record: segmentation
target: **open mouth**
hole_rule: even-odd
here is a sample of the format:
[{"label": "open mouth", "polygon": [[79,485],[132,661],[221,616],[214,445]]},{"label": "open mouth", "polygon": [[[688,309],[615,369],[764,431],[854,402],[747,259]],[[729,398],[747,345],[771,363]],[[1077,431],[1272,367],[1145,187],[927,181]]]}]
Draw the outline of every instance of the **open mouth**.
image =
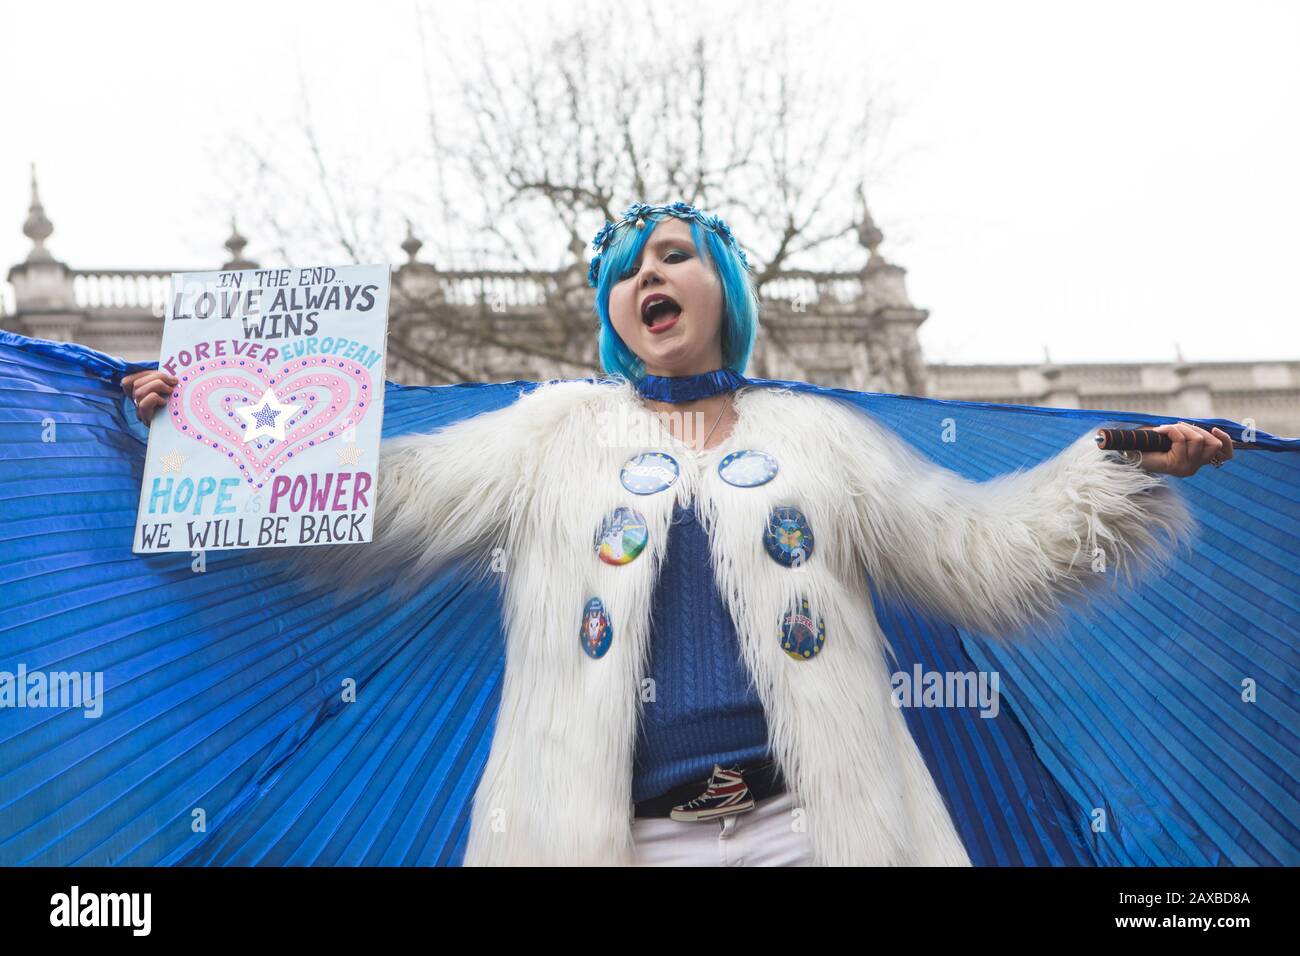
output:
[{"label": "open mouth", "polygon": [[642,304],[641,314],[643,322],[651,333],[662,333],[676,324],[682,310],[679,304],[669,296],[656,294],[648,297]]}]

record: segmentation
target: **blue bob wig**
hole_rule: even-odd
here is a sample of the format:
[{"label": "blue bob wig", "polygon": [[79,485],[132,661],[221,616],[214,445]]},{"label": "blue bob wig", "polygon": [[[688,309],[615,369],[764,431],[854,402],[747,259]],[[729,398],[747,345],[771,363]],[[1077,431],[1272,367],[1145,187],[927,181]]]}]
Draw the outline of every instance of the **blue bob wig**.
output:
[{"label": "blue bob wig", "polygon": [[[731,234],[723,223],[727,238],[702,224],[698,219],[684,215],[679,217],[689,224],[696,253],[713,267],[721,285],[723,300],[722,335],[722,366],[743,375],[748,365],[757,335],[759,303],[747,263],[735,245],[727,239]],[[598,336],[601,364],[606,373],[638,382],[646,375],[644,362],[629,349],[613,327],[609,313],[609,296],[612,288],[636,260],[658,224],[674,213],[654,210],[643,215],[646,225],[642,230],[626,224],[613,231],[608,247],[600,257],[599,274],[595,281],[595,309],[600,321]],[[685,209],[693,208],[682,204],[674,204]]]}]

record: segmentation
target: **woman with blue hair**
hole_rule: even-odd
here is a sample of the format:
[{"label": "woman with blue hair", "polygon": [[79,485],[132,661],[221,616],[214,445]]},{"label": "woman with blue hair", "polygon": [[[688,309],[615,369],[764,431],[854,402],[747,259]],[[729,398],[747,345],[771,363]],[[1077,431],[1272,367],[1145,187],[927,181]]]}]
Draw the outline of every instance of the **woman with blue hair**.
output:
[{"label": "woman with blue hair", "polygon": [[[79,346],[0,331],[0,506],[0,607],[0,864],[205,865],[647,864],[1144,865],[1297,864],[1300,842],[1292,716],[1300,446],[1221,419],[1196,425],[1140,414],[939,401],[745,377],[759,317],[748,261],[725,222],[694,207],[634,205],[598,233],[590,269],[606,379],[411,388],[386,381],[373,541],[302,549],[132,554],[146,433],[126,417],[148,421],[174,390],[169,375]],[[31,705],[48,670],[103,677],[103,709],[84,714]],[[1170,449],[1124,453],[1099,448],[1097,426],[1116,422],[1157,426]],[[1238,441],[1258,450],[1220,471]]]},{"label": "woman with blue hair", "polygon": [[[638,202],[597,234],[591,268],[605,380],[544,383],[509,404],[427,432],[384,439],[373,542],[304,549],[297,567],[338,590],[363,588],[387,572],[408,596],[459,558],[504,571],[504,672],[488,758],[475,787],[465,864],[827,864],[968,865],[971,861],[1082,862],[1086,827],[1051,796],[1008,808],[1003,821],[980,792],[980,760],[992,779],[1010,768],[1047,792],[1056,784],[1042,762],[1008,738],[981,740],[975,723],[911,726],[886,665],[940,635],[940,621],[958,649],[977,634],[987,647],[1031,654],[1031,629],[1051,625],[1082,596],[1100,603],[1188,542],[1194,524],[1185,499],[1158,473],[1185,476],[1233,457],[1228,432],[1167,421],[1168,452],[1106,453],[1068,417],[1053,434],[1058,451],[1026,469],[976,482],[934,463],[866,410],[866,396],[744,377],[757,334],[759,305],[745,254],[722,219],[681,202],[659,207]],[[144,421],[165,404],[173,383],[161,372],[141,372],[121,380]],[[975,456],[988,450],[977,432],[967,446]],[[1028,832],[1054,846],[1030,851]]]}]

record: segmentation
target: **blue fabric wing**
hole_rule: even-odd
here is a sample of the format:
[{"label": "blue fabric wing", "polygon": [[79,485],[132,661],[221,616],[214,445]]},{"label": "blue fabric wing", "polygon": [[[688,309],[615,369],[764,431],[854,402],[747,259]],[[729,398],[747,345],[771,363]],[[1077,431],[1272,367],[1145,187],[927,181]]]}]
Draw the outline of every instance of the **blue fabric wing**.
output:
[{"label": "blue fabric wing", "polygon": [[[0,708],[0,864],[148,865],[185,863],[430,864],[458,862],[463,855],[471,798],[489,750],[504,659],[497,594],[453,569],[421,591],[417,600],[394,606],[377,595],[341,604],[285,578],[270,551],[209,551],[204,571],[194,571],[189,553],[137,555],[130,551],[148,434],[119,385],[123,373],[140,369],[78,345],[46,342],[0,331],[0,672],[103,672],[102,716],[86,717],[84,709]],[[386,383],[384,435],[426,430],[515,401],[520,385],[409,388]],[[364,708],[344,702],[349,680]]]},{"label": "blue fabric wing", "polygon": [[[1300,755],[1297,640],[1300,619],[1300,442],[1256,433],[1257,450],[1239,452],[1229,466],[1178,481],[1202,527],[1190,556],[1177,560],[1168,572],[1066,615],[1064,638],[1007,646],[877,599],[877,611],[892,640],[901,670],[999,673],[1001,706],[996,718],[980,718],[974,709],[908,709],[904,712],[976,864],[1229,865],[1300,864]],[[858,393],[788,382],[798,390],[838,396],[888,424],[933,462],[977,481],[1044,461],[1092,426],[1158,424],[1176,420],[1154,415],[960,402]],[[1196,420],[1207,428],[1215,424],[1240,441],[1243,427],[1224,420]]]},{"label": "blue fabric wing", "polygon": [[[0,332],[0,610],[0,672],[103,672],[103,716],[46,708],[0,708],[0,864],[456,864],[463,857],[471,800],[489,751],[504,664],[498,593],[454,567],[400,607],[384,600],[383,587],[347,602],[307,590],[281,572],[272,551],[211,551],[201,572],[186,554],[135,555],[130,551],[147,435],[117,383],[133,366],[84,347]],[[1239,455],[1229,468],[1183,482],[1207,535],[1167,576],[1069,619],[1069,641],[1008,650],[897,605],[876,604],[903,669],[1000,672],[1001,712],[987,720],[972,710],[911,708],[906,717],[976,864],[1296,863],[1298,856],[1295,635],[1300,614],[1295,554],[1300,508],[1299,443],[1259,436],[1265,451]],[[933,461],[973,478],[984,478],[1049,457],[1093,421],[1161,422],[1160,417],[946,402],[773,383],[846,398],[893,427]],[[429,430],[509,403],[534,383],[415,388],[386,383],[384,436]],[[942,442],[943,418],[955,420],[961,442]],[[1241,700],[1245,679],[1258,687],[1253,703]]]}]

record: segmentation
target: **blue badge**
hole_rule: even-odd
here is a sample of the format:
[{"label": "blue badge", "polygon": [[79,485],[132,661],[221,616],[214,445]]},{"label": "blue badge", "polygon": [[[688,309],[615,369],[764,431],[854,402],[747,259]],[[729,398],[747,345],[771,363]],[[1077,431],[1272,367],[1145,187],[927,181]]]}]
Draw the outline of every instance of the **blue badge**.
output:
[{"label": "blue badge", "polygon": [[663,452],[650,452],[635,456],[626,462],[620,473],[620,482],[630,492],[640,495],[649,495],[665,490],[675,482],[679,475],[679,466],[675,459]]},{"label": "blue badge", "polygon": [[780,468],[775,458],[764,452],[753,450],[741,450],[729,454],[722,459],[718,466],[718,471],[721,478],[733,486],[746,488],[759,486],[772,480]]},{"label": "blue badge", "polygon": [[583,650],[594,659],[598,659],[606,653],[612,641],[612,624],[600,598],[592,598],[585,606],[580,629],[580,640]]},{"label": "blue badge", "polygon": [[763,539],[766,550],[773,559],[784,566],[791,567],[805,563],[812,555],[814,543],[812,530],[803,514],[793,507],[778,507],[771,510]]},{"label": "blue badge", "polygon": [[809,660],[822,649],[825,639],[825,628],[824,621],[820,615],[813,621],[808,600],[802,599],[799,609],[785,614],[782,625],[781,645],[788,655],[797,660]]},{"label": "blue badge", "polygon": [[606,563],[618,566],[628,564],[642,553],[648,540],[647,520],[638,512],[628,507],[618,507],[604,519],[596,544],[600,559]]}]

